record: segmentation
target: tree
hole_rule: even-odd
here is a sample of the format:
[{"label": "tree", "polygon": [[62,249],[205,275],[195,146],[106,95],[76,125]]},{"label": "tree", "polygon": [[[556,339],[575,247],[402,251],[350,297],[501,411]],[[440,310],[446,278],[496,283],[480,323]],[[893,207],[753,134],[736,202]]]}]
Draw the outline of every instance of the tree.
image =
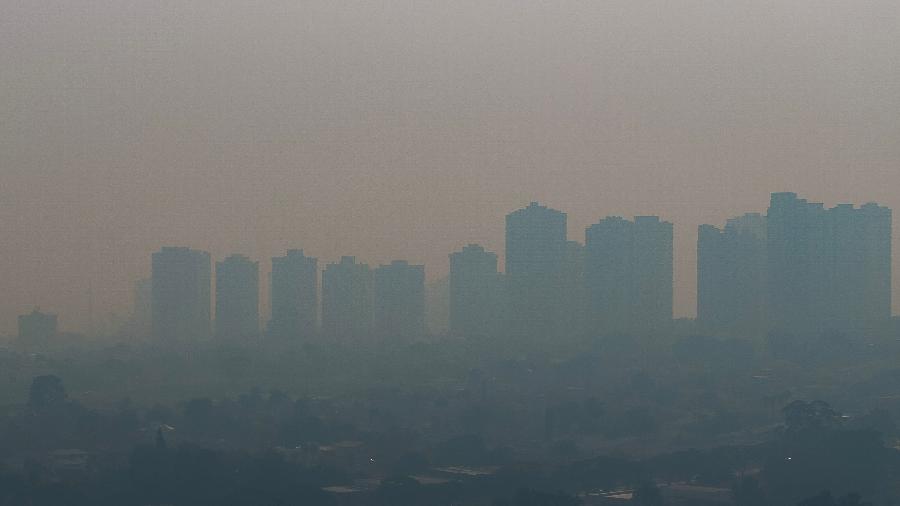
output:
[{"label": "tree", "polygon": [[736,506],[765,506],[769,503],[766,499],[765,493],[757,479],[752,476],[746,476],[732,486],[732,495]]},{"label": "tree", "polygon": [[771,497],[798,500],[818,490],[832,490],[840,495],[858,491],[867,494],[888,492],[895,457],[893,449],[885,448],[879,434],[873,431],[830,430],[817,433],[812,437],[796,437],[766,459],[762,469],[762,476]]},{"label": "tree", "polygon": [[155,447],[159,450],[165,450],[167,446],[164,436],[163,432],[162,427],[158,427],[156,435],[155,443]]},{"label": "tree", "polygon": [[821,493],[816,496],[809,498],[800,502],[797,506],[836,506],[834,499],[830,492],[826,491]]},{"label": "tree", "polygon": [[32,382],[29,393],[29,406],[36,410],[41,410],[64,403],[67,399],[67,395],[61,379],[54,375],[36,376]]},{"label": "tree", "polygon": [[414,505],[421,504],[421,496],[423,492],[423,488],[421,484],[413,478],[406,476],[399,475],[385,478],[381,483],[376,492],[377,504],[388,506],[393,506]]},{"label": "tree", "polygon": [[788,433],[793,434],[816,432],[837,427],[841,420],[841,414],[833,409],[828,403],[819,400],[808,402],[800,400],[796,400],[789,404],[782,410],[785,420],[786,428]]},{"label": "tree", "polygon": [[576,498],[561,492],[545,492],[529,489],[519,489],[512,500],[498,500],[494,501],[494,506],[578,506],[582,502]]},{"label": "tree", "polygon": [[800,502],[797,506],[872,506],[872,503],[862,501],[860,495],[852,493],[835,500],[831,493],[827,491],[825,491],[816,496],[807,499]]},{"label": "tree", "polygon": [[654,484],[649,482],[645,482],[637,487],[632,498],[631,502],[640,506],[662,506],[664,503],[660,489]]},{"label": "tree", "polygon": [[195,398],[188,401],[183,410],[185,420],[191,429],[201,432],[208,432],[213,426],[216,421],[214,405],[211,399],[207,398]]},{"label": "tree", "polygon": [[872,506],[872,503],[868,502],[863,502],[860,495],[852,493],[841,498],[838,502],[838,506]]}]

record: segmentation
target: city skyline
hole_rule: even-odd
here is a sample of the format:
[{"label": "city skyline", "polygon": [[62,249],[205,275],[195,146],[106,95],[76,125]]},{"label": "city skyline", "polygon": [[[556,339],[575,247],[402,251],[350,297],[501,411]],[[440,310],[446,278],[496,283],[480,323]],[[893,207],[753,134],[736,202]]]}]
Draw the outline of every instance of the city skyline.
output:
[{"label": "city skyline", "polygon": [[599,0],[378,1],[290,0],[41,1],[0,0],[0,495],[0,505],[89,505],[519,506],[532,505],[900,506],[900,252],[893,214],[900,202],[900,0]]},{"label": "city skyline", "polygon": [[[673,310],[673,224],[657,216],[637,216],[632,220],[609,215],[584,230],[584,242],[571,239],[565,231],[568,214],[534,202],[506,215],[506,250],[512,253],[513,272],[500,268],[498,255],[473,242],[449,254],[449,309],[425,308],[424,284],[415,297],[424,322],[426,312],[448,310],[450,331],[458,335],[491,334],[487,329],[523,325],[529,333],[639,331],[663,328],[670,319],[680,318]],[[774,192],[767,213],[750,212],[727,220],[723,229],[709,223],[699,226],[696,234],[698,299],[696,316],[700,329],[753,334],[768,328],[790,330],[783,323],[803,313],[826,328],[830,325],[879,321],[891,315],[892,210],[871,202],[862,205],[842,204],[829,208],[791,192]],[[414,267],[424,283],[426,268],[399,259],[372,269],[352,256],[342,256],[339,262],[320,262],[297,248],[271,259],[268,291],[279,302],[274,315],[261,304],[260,262],[236,253],[218,262],[206,251],[167,246],[152,254],[154,275],[170,286],[161,287],[178,306],[196,303],[197,286],[185,288],[186,278],[199,278],[206,298],[200,305],[210,325],[200,335],[234,339],[254,337],[259,331],[284,338],[309,337],[318,333],[357,338],[376,327],[385,298],[377,296],[379,273]],[[132,314],[118,324],[125,331],[144,336],[152,281],[135,279]],[[408,284],[404,274],[391,284],[392,298],[408,296],[395,283]],[[829,287],[830,295],[810,298],[805,292],[820,293],[815,284]],[[785,233],[794,246],[778,246]],[[164,317],[161,325],[172,325],[173,317]],[[234,310],[220,319],[223,308]],[[788,262],[812,262],[791,267]],[[788,296],[795,308],[784,306]],[[422,321],[411,326],[425,328]]]},{"label": "city skyline", "polygon": [[[205,247],[208,241],[186,240],[175,242],[160,242],[132,257],[111,250],[105,254],[116,258],[115,269],[134,273],[132,277],[122,279],[112,291],[95,289],[94,318],[97,327],[123,323],[131,315],[134,281],[151,277],[149,254],[168,244],[189,244],[192,248],[210,252],[214,260],[221,260],[233,254],[240,254],[256,260],[268,259],[300,245],[301,241],[292,244],[281,238],[272,242],[283,247],[260,244],[254,248],[224,245]],[[31,288],[22,293],[11,290],[2,293],[5,305],[0,306],[0,335],[15,335],[18,316],[37,306],[60,315],[62,328],[67,331],[87,332],[89,324],[89,298],[91,279],[87,274],[101,271],[100,266],[90,262],[82,269],[67,274],[83,280],[75,283],[57,271],[68,262],[57,264],[42,263],[42,271],[58,272],[51,279],[63,279],[61,289],[42,291]],[[449,273],[448,253],[474,242],[499,255],[499,268],[504,271],[503,216],[511,209],[524,206],[530,199],[523,199],[500,211],[496,218],[485,221],[496,230],[496,236],[481,234],[450,243],[444,237],[428,248],[392,249],[397,254],[381,255],[362,255],[372,248],[362,245],[352,250],[335,245],[335,240],[323,240],[330,248],[311,246],[306,249],[317,253],[322,265],[350,254],[371,265],[386,264],[396,258],[408,258],[412,262],[428,265],[427,284],[445,279]],[[675,317],[696,317],[696,230],[699,225],[720,224],[735,216],[744,214],[749,209],[741,208],[733,212],[717,211],[711,214],[717,218],[699,222],[692,227],[664,213],[661,217],[675,224]],[[600,217],[597,212],[575,214],[567,212],[569,216],[568,237],[583,243],[583,231]],[[260,263],[261,314],[268,314],[270,262]],[[829,208],[852,200],[848,199],[823,199],[820,195],[798,190],[801,195],[816,195],[815,199]],[[900,313],[900,280],[893,279],[893,313]],[[770,193],[761,193],[758,199],[760,204],[751,211],[765,214]],[[854,201],[860,204],[872,201],[893,208],[887,201],[862,195]],[[109,282],[109,272],[94,277],[94,286],[102,286]],[[631,216],[652,213],[638,209],[633,213],[611,211],[609,215]],[[892,260],[893,270],[900,272],[900,255],[894,255]],[[900,234],[893,234],[893,249],[899,249]],[[335,252],[332,256],[318,253],[320,249],[330,249]],[[420,245],[422,241],[411,238],[411,244]],[[436,250],[442,244],[448,244],[446,250]],[[238,238],[237,244],[246,242],[245,238]],[[428,254],[414,252],[429,249]],[[115,321],[106,321],[115,313]],[[540,200],[545,204],[554,208],[548,201]],[[476,229],[486,224],[474,224]],[[562,209],[568,210],[563,202]],[[255,235],[252,230],[247,236]]]},{"label": "city skyline", "polygon": [[432,281],[447,275],[447,253],[474,241],[503,257],[503,214],[534,200],[567,212],[571,239],[605,215],[658,215],[675,224],[676,316],[693,316],[696,269],[694,229],[768,206],[768,192],[793,190],[832,205],[872,200],[900,210],[900,72],[896,1],[876,0],[860,4],[834,1],[771,3],[742,0],[730,5],[652,0],[637,6],[623,0],[575,3],[559,9],[534,0],[434,5],[338,5],[323,0],[266,6],[175,0],[160,6],[100,0],[30,9],[20,2],[7,2],[0,39],[0,109],[4,114],[0,145],[0,333],[13,334],[17,315],[37,305],[59,314],[68,330],[89,329],[89,290],[93,285],[94,321],[127,314],[133,280],[149,276],[146,255],[166,244],[185,244],[221,259],[235,251],[261,261],[298,246],[327,262],[351,254],[374,266],[400,257],[427,266]]}]

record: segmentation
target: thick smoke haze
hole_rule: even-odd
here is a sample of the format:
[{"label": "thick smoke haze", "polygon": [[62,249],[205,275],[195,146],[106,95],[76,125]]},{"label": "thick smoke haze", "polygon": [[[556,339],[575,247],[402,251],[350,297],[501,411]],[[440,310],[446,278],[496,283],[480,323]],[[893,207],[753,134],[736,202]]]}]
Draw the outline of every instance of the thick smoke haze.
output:
[{"label": "thick smoke haze", "polygon": [[325,263],[349,254],[373,265],[399,258],[425,264],[430,279],[446,276],[449,252],[473,241],[503,255],[504,214],[535,200],[569,213],[569,238],[583,241],[585,227],[606,215],[658,214],[675,225],[675,314],[694,314],[696,227],[754,210],[765,212],[770,192],[787,190],[828,203],[873,201],[900,210],[900,4],[894,1],[592,1],[552,4],[534,0],[433,2],[233,1],[0,1],[0,333],[14,333],[15,316],[36,305],[59,314],[66,330],[87,330],[91,290],[97,320],[130,311],[132,282],[149,274],[151,252],[166,244],[209,250],[217,260],[236,251],[260,260],[266,273],[270,257],[298,247]]}]

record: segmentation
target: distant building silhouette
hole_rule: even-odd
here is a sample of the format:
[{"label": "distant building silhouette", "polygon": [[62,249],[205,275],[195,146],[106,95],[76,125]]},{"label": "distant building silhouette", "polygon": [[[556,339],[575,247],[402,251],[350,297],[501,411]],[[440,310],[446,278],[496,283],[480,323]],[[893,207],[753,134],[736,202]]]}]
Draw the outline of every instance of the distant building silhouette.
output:
[{"label": "distant building silhouette", "polygon": [[888,208],[869,203],[857,208],[849,204],[842,204],[828,210],[828,219],[831,232],[833,269],[830,281],[831,298],[828,314],[831,318],[829,324],[838,330],[861,330],[887,321],[891,318],[892,292],[892,211]]},{"label": "distant building silhouette", "polygon": [[633,320],[634,300],[633,259],[634,243],[634,223],[619,217],[607,217],[586,229],[585,244],[586,251],[585,274],[591,319],[591,330],[596,331],[624,331],[629,329]]},{"label": "distant building silhouette", "polygon": [[285,256],[272,258],[271,287],[271,305],[272,313],[269,325],[269,334],[274,337],[287,338],[308,338],[315,335],[317,324],[318,302],[318,271],[316,258],[306,256],[302,250],[289,250]]},{"label": "distant building silhouette", "polygon": [[450,281],[449,275],[438,279],[426,281],[425,288],[425,318],[426,332],[430,337],[443,336],[447,335],[450,331]]},{"label": "distant building silhouette", "polygon": [[257,337],[259,333],[259,264],[242,255],[233,255],[216,264],[216,335],[220,338],[230,340],[244,340]]},{"label": "distant building silhouette", "polygon": [[355,257],[343,256],[339,263],[328,263],[322,275],[322,326],[324,334],[344,338],[356,338],[365,337],[372,329],[372,322],[374,309],[373,274],[368,265],[357,263]]},{"label": "distant building silhouette", "polygon": [[425,278],[423,265],[411,265],[405,261],[397,260],[388,265],[382,265],[374,270],[374,325],[376,333],[385,338],[413,338],[422,336],[425,332]]},{"label": "distant building silhouette", "polygon": [[810,203],[793,193],[776,193],[771,195],[771,201],[767,216],[768,292],[768,315],[772,328],[781,331],[807,330],[820,328],[823,324],[827,305],[828,245],[824,206],[820,203]]},{"label": "distant building silhouette", "polygon": [[211,322],[211,259],[208,253],[181,247],[165,247],[152,255],[152,330],[155,338],[169,344],[190,343],[209,337]]},{"label": "distant building silhouette", "polygon": [[567,244],[567,214],[532,202],[526,207],[506,215],[506,284],[508,307],[508,325],[513,334],[552,339],[557,337],[563,326],[564,301],[563,296],[563,274]]},{"label": "distant building silhouette", "polygon": [[766,218],[758,213],[748,213],[741,217],[729,219],[723,229],[710,225],[701,225],[698,230],[697,257],[697,319],[702,328],[739,337],[761,336],[766,330],[767,267]]},{"label": "distant building silhouette", "polygon": [[772,330],[788,332],[820,332],[824,330],[858,330],[890,317],[891,299],[891,232],[892,214],[890,209],[871,204],[858,208],[845,204],[826,210],[822,203],[811,203],[793,193],[772,193],[767,219],[768,288],[768,313]]},{"label": "distant building silhouette", "polygon": [[657,216],[637,216],[635,220],[635,264],[638,282],[637,293],[637,316],[639,325],[644,322],[652,328],[665,328],[671,324],[673,315],[674,270],[673,261],[673,225],[669,222],[661,221]]},{"label": "distant building silhouette", "polygon": [[502,293],[498,268],[498,258],[495,253],[487,252],[482,246],[471,244],[459,251],[450,254],[450,330],[455,336],[492,336],[499,330]]},{"label": "distant building silhouette", "polygon": [[30,314],[18,316],[18,338],[23,343],[32,345],[37,344],[44,344],[54,338],[58,335],[58,315],[45,313],[36,308]]},{"label": "distant building silhouette", "polygon": [[569,336],[578,336],[583,334],[587,329],[588,304],[587,299],[587,288],[585,274],[586,251],[585,246],[578,242],[569,240],[566,245],[562,274],[563,295],[561,301],[563,305],[562,320],[563,329]]},{"label": "distant building silhouette", "polygon": [[[505,216],[505,274],[498,272],[498,256],[475,244],[450,254],[450,276],[425,288],[424,266],[396,261],[373,270],[348,256],[322,270],[322,329],[327,335],[354,337],[374,333],[384,336],[417,337],[426,333],[433,319],[437,332],[464,336],[486,336],[503,333],[528,339],[554,340],[587,334],[653,332],[671,328],[673,312],[673,225],[655,216],[607,217],[586,229],[584,244],[567,240],[567,214],[534,202]],[[829,209],[786,192],[772,194],[767,215],[749,214],[728,220],[724,227],[699,226],[697,243],[697,328],[733,336],[757,336],[769,331],[784,332],[863,331],[891,319],[892,210],[872,203],[857,207],[845,203]],[[154,254],[152,279],[136,287],[132,329],[148,328],[161,341],[187,344],[210,335],[211,261],[208,253],[182,248],[165,248]],[[272,258],[269,334],[286,338],[312,337],[319,329],[318,261],[301,250],[289,250],[285,256]],[[216,331],[222,337],[243,339],[257,334],[259,325],[259,266],[245,257],[233,256],[216,264]]]},{"label": "distant building silhouette", "polygon": [[585,273],[591,329],[596,332],[629,332],[661,329],[671,324],[673,311],[673,225],[654,216],[638,216],[632,221],[617,217],[608,217],[586,229],[585,254]]}]

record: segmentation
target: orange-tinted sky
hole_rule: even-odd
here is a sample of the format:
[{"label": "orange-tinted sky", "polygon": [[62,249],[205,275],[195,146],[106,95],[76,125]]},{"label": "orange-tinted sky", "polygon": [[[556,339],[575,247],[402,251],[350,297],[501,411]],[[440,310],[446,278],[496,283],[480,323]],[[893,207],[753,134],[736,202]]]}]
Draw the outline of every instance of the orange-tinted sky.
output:
[{"label": "orange-tinted sky", "polygon": [[503,215],[535,199],[569,213],[570,237],[582,240],[584,228],[604,215],[659,214],[676,225],[676,312],[694,314],[696,225],[749,211],[764,211],[771,191],[792,190],[824,203],[876,201],[900,210],[900,3],[895,1],[779,0],[403,1],[270,0],[265,2],[222,0],[49,0],[38,2],[0,1],[0,333],[13,333],[16,315],[36,305],[60,313],[64,329],[83,330],[87,323],[87,293],[92,284],[98,321],[108,312],[128,313],[133,281],[149,273],[149,254],[162,245],[186,245],[211,251],[216,259],[237,251],[263,260],[297,246],[327,262],[349,253],[373,264],[399,257],[424,263],[431,279],[446,274],[448,253],[471,241],[503,254]]}]

